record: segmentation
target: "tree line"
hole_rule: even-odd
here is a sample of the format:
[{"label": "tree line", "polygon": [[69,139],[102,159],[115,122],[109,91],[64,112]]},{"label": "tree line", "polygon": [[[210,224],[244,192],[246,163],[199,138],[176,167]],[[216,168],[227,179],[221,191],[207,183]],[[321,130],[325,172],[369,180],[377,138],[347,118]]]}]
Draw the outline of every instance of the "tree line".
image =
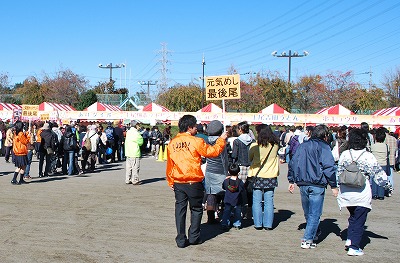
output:
[{"label": "tree line", "polygon": [[[359,114],[370,114],[375,110],[399,105],[400,69],[395,71],[387,73],[380,87],[373,85],[364,86],[354,80],[354,73],[350,71],[346,72],[330,72],[325,75],[313,75],[303,76],[296,82],[289,83],[277,72],[260,72],[253,75],[246,81],[241,80],[241,99],[225,101],[226,110],[232,112],[257,112],[274,102],[292,113],[314,113],[322,108],[340,104]],[[128,96],[128,90],[124,88],[117,89],[113,82],[98,82],[93,88],[84,76],[76,74],[69,69],[61,69],[51,76],[47,73],[40,79],[34,76],[30,76],[21,83],[10,85],[7,73],[0,73],[0,102],[37,105],[43,102],[50,102],[71,105],[78,110],[82,110],[98,100],[97,94],[116,94]],[[171,87],[159,91],[154,102],[164,106],[173,111],[182,111],[193,112],[200,109],[205,100],[205,95],[202,88],[199,84],[192,82],[188,84],[176,84]],[[134,100],[140,99],[143,104],[152,101],[144,91],[132,95]],[[221,101],[206,101],[207,103],[212,102],[221,106]],[[237,74],[236,69],[230,69],[229,74]]]}]

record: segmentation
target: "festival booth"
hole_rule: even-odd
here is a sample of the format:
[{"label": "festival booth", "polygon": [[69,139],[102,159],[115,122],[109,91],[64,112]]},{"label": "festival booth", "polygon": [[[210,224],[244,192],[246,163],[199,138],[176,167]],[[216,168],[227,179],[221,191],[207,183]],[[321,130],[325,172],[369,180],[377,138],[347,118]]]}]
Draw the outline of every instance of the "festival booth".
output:
[{"label": "festival booth", "polygon": [[379,110],[373,113],[373,116],[400,116],[400,107],[390,107],[392,108],[387,108]]},{"label": "festival booth", "polygon": [[[283,108],[277,104],[274,103],[259,111],[259,113],[264,114],[270,115],[283,114],[291,114]],[[253,124],[262,124],[260,123],[268,124],[281,125],[285,125],[288,123],[281,122],[277,122],[271,119],[272,120],[261,122],[253,122]]]},{"label": "festival booth", "polygon": [[316,112],[315,114],[326,115],[354,115],[355,113],[345,107],[340,104],[337,104],[337,105],[329,107],[324,108]]},{"label": "festival booth", "polygon": [[[391,108],[386,108],[379,110],[375,111],[373,114],[373,116],[379,117],[380,116],[391,116],[393,117],[400,116],[400,107],[389,107]],[[396,131],[394,132],[398,134],[400,133],[400,126],[398,125],[393,125],[389,126],[385,125],[392,131]],[[384,125],[381,124],[379,123],[372,126],[375,128],[380,127]]]},{"label": "festival booth", "polygon": [[98,102],[96,102],[94,103],[85,109],[84,110],[84,111],[97,112],[101,112],[118,111],[122,111],[122,110],[119,106],[107,104],[102,103]]},{"label": "festival booth", "polygon": [[152,125],[152,126],[156,125],[157,122],[168,123],[171,121],[162,117],[162,114],[157,114],[160,113],[171,112],[169,109],[163,106],[152,102],[152,103],[146,105],[139,111],[142,112],[148,112],[155,113],[154,117],[151,119],[138,119],[140,122]]},{"label": "festival booth", "polygon": [[[214,119],[218,119],[222,120],[221,117],[220,117],[223,112],[223,109],[213,103],[209,103],[209,104],[205,106],[196,112],[197,113],[202,117],[203,116],[205,112],[207,114],[209,119],[213,120]],[[198,121],[202,123],[206,123],[207,124],[211,122],[209,120],[205,120],[199,121],[202,119],[198,117],[197,116]],[[224,122],[225,125],[230,124],[225,121]],[[212,114],[215,114],[213,117]],[[222,117],[223,119],[223,114]]]},{"label": "festival booth", "polygon": [[96,102],[91,105],[83,110],[85,113],[80,121],[85,123],[86,122],[98,121],[99,122],[105,122],[106,120],[110,120],[111,114],[115,112],[122,112],[121,108],[119,106],[97,102]]},{"label": "festival booth", "polygon": [[196,112],[205,112],[218,113],[222,113],[223,111],[223,109],[216,105],[217,104],[211,103],[205,106],[201,109]]},{"label": "festival booth", "polygon": [[65,118],[66,113],[72,111],[76,111],[76,109],[70,105],[62,104],[48,102],[44,102],[40,104],[38,108],[39,112],[39,116],[36,117],[39,118],[43,121],[50,120],[55,120],[59,121]]},{"label": "festival booth", "polygon": [[[346,116],[355,115],[355,113],[345,107],[340,104],[335,105],[330,107],[323,108],[315,113],[315,114],[322,115],[337,115]],[[323,123],[326,124],[328,126],[339,126],[344,124],[335,123]],[[351,126],[359,126],[359,124],[355,125],[354,124]],[[349,125],[351,123],[349,123],[345,125]]]},{"label": "festival booth", "polygon": [[15,110],[18,111],[22,110],[22,106],[14,104],[6,103],[0,103],[0,119],[4,121],[11,120],[13,119],[13,113]]}]

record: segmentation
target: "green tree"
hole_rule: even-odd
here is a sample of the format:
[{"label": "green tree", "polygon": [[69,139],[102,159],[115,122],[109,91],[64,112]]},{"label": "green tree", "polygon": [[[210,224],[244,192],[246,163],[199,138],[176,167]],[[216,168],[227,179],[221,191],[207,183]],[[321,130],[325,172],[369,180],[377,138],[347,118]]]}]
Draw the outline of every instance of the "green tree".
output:
[{"label": "green tree", "polygon": [[182,111],[195,112],[201,108],[202,94],[202,90],[199,85],[190,82],[188,86],[178,84],[166,90],[161,92],[156,99],[156,103],[157,103],[166,107],[172,111]]},{"label": "green tree", "polygon": [[93,90],[89,90],[81,94],[79,102],[74,104],[75,108],[80,111],[88,107],[94,103],[97,102],[97,98],[96,94]]},{"label": "green tree", "polygon": [[273,74],[272,76],[265,78],[258,78],[258,84],[262,89],[265,101],[265,106],[275,103],[286,109],[291,109],[293,100],[293,89],[292,85],[288,83],[278,74]]}]

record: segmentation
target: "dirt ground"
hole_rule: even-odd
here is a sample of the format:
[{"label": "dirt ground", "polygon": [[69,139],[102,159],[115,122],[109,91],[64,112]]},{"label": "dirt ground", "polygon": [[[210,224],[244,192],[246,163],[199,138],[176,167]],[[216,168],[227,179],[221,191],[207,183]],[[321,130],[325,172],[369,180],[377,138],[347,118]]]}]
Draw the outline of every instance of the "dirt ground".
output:
[{"label": "dirt ground", "polygon": [[[31,172],[33,179],[30,184],[15,186],[10,184],[14,167],[1,157],[0,162],[0,263],[18,262],[207,262],[399,262],[400,254],[399,202],[400,191],[396,189],[393,197],[380,201],[373,201],[373,209],[368,216],[363,243],[365,255],[357,258],[347,256],[343,246],[346,238],[348,210],[340,211],[335,198],[327,191],[321,225],[323,232],[317,248],[304,250],[299,247],[304,221],[298,188],[294,194],[288,193],[286,176],[287,168],[285,164],[281,165],[281,174],[275,196],[275,222],[273,231],[256,231],[249,220],[243,221],[244,229],[221,232],[219,225],[205,225],[206,215],[203,216],[202,233],[203,244],[180,249],[175,245],[174,196],[165,181],[165,162],[158,162],[152,158],[142,158],[140,175],[143,182],[141,186],[125,185],[125,164],[121,163],[99,166],[96,172],[79,176],[57,176],[46,178],[37,178],[38,162],[34,161]],[[395,184],[400,185],[400,176],[396,174]]]}]

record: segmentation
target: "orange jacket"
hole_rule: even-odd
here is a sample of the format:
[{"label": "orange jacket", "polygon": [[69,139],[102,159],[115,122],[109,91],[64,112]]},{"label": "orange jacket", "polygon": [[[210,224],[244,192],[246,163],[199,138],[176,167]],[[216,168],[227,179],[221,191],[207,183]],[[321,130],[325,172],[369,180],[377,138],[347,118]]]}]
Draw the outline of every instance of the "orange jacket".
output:
[{"label": "orange jacket", "polygon": [[27,145],[30,141],[30,136],[28,136],[24,133],[23,132],[19,132],[19,134],[15,136],[14,135],[13,144],[13,150],[14,154],[18,156],[27,155],[28,152]]},{"label": "orange jacket", "polygon": [[201,167],[201,156],[206,157],[217,157],[224,149],[226,142],[223,138],[218,138],[216,142],[213,146],[208,144],[201,138],[193,136],[187,133],[180,133],[168,143],[167,160],[166,176],[169,187],[175,183],[187,183],[202,182],[204,176]]},{"label": "orange jacket", "polygon": [[41,141],[41,132],[44,130],[40,129],[38,130],[37,131],[36,138],[36,142],[40,143]]}]

